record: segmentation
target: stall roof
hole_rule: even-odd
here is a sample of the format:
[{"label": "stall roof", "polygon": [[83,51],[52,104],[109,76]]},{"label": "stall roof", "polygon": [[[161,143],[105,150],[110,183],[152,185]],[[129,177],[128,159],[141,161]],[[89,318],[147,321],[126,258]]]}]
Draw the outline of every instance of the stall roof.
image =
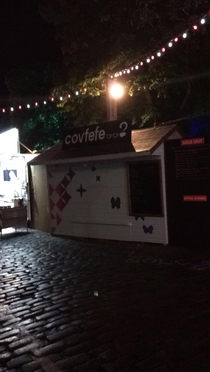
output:
[{"label": "stall roof", "polygon": [[135,130],[132,131],[131,138],[131,143],[125,144],[106,145],[94,146],[86,148],[77,148],[65,150],[62,150],[62,143],[59,143],[46,150],[35,158],[29,163],[31,165],[58,164],[70,162],[75,163],[88,162],[98,160],[114,160],[114,159],[135,157],[137,153],[140,155],[151,155],[155,150],[158,147],[169,138],[172,134],[176,132],[182,135],[181,131],[177,125],[168,125],[166,126],[157,126],[150,128]]}]

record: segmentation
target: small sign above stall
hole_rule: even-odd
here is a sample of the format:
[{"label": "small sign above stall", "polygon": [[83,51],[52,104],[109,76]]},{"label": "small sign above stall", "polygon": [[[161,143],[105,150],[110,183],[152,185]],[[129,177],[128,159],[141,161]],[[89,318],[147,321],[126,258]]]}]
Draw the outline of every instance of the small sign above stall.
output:
[{"label": "small sign above stall", "polygon": [[131,142],[131,119],[127,120],[120,120],[98,124],[89,126],[74,128],[70,129],[66,134],[64,138],[62,148],[63,150],[82,147],[86,146],[101,145],[105,145],[109,144]]}]

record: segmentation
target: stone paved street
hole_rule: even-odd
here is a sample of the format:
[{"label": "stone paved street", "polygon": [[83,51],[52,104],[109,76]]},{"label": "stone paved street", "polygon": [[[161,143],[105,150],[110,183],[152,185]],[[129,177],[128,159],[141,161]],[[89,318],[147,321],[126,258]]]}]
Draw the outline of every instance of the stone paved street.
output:
[{"label": "stone paved street", "polygon": [[0,372],[57,372],[61,371],[86,372],[128,372],[151,371],[159,372],[170,371],[210,371],[210,301],[209,290],[210,268],[210,252],[201,248],[192,250],[177,247],[168,247],[146,244],[65,239],[36,231],[30,230],[28,234],[17,234],[4,235],[0,243]]}]

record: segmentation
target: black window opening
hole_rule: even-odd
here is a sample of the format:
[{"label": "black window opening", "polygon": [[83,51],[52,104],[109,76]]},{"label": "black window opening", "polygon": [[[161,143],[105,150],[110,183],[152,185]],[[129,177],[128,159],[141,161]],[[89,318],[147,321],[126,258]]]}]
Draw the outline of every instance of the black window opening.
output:
[{"label": "black window opening", "polygon": [[129,197],[130,215],[137,216],[163,216],[162,197],[161,169],[161,167],[159,159],[154,161],[148,161],[137,163],[133,163],[128,165],[129,182]]}]

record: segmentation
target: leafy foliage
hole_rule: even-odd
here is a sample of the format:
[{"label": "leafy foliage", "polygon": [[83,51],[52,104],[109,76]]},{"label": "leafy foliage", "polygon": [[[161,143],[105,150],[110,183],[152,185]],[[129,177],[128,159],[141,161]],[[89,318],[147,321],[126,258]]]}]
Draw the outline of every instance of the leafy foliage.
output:
[{"label": "leafy foliage", "polygon": [[[208,11],[208,1],[198,0],[170,0],[164,3],[157,0],[124,0],[120,2],[109,0],[102,2],[98,0],[87,1],[83,0],[44,0],[39,8],[43,17],[55,26],[57,37],[61,42],[65,65],[68,71],[64,84],[54,87],[58,91],[88,88],[88,94],[103,94],[107,75],[148,57],[148,53],[157,50],[175,35],[184,31]],[[204,110],[210,104],[206,79],[209,75],[208,61],[209,45],[208,40],[209,32],[208,27],[203,27],[203,33],[199,31],[198,36],[192,35],[190,39],[182,42],[163,58],[130,77],[122,78],[122,82],[126,87],[128,93],[132,98],[120,105],[119,116],[129,114],[141,124],[152,124],[155,115],[161,121]],[[82,102],[84,114],[87,107],[84,98],[73,108],[77,110]],[[200,87],[198,95],[196,90]],[[99,116],[104,119],[100,112]]]},{"label": "leafy foliage", "polygon": [[[48,67],[42,71],[35,69],[24,74],[19,71],[17,75],[13,71],[7,79],[7,84],[13,97],[28,95],[44,94],[51,90],[56,96],[62,94],[65,98],[69,92],[73,93],[71,100],[65,100],[59,104],[59,110],[57,114],[53,111],[45,112],[34,111],[34,115],[20,125],[22,138],[29,136],[29,142],[38,148],[50,145],[50,139],[56,141],[68,124],[83,125],[94,123],[106,120],[106,83],[108,75],[145,59],[164,45],[168,40],[184,31],[208,11],[209,1],[205,0],[169,0],[165,2],[158,0],[108,0],[104,1],[96,0],[41,0],[40,5],[40,15],[55,28],[56,37],[60,44],[63,55],[63,63],[59,62],[53,70]],[[126,89],[127,94],[118,104],[118,117],[132,117],[136,127],[153,125],[155,119],[159,123],[177,119],[185,115],[195,116],[209,111],[210,102],[209,83],[210,72],[209,67],[209,24],[200,27],[198,32],[190,31],[189,36],[186,40],[182,40],[163,57],[129,75],[124,75],[119,79]],[[42,135],[38,141],[32,142],[39,130]],[[73,95],[76,90],[80,92],[79,96]],[[19,83],[24,81],[24,85]]]},{"label": "leafy foliage", "polygon": [[20,141],[30,149],[39,151],[47,148],[61,141],[66,128],[70,126],[69,120],[66,116],[66,114],[59,110],[56,106],[50,105],[34,109],[33,112],[26,113],[23,120],[23,114],[20,114],[13,118],[20,130]]}]

